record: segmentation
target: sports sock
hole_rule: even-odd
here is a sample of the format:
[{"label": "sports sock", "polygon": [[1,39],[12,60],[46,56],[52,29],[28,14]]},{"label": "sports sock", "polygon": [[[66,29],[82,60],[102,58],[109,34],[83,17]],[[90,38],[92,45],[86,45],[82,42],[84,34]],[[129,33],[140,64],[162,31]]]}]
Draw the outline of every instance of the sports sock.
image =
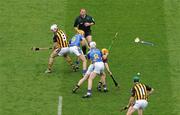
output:
[{"label": "sports sock", "polygon": [[82,70],[83,76],[84,76],[87,70]]},{"label": "sports sock", "polygon": [[102,82],[99,82],[98,84],[98,88],[101,88],[102,84]]},{"label": "sports sock", "polygon": [[75,65],[79,65],[79,61],[74,62],[77,64]]}]

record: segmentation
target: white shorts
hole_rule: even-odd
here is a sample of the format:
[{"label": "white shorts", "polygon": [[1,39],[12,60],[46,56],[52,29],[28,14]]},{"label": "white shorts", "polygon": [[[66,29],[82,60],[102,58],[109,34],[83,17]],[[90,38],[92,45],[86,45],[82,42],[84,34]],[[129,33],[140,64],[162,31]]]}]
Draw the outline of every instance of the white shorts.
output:
[{"label": "white shorts", "polygon": [[70,53],[72,53],[76,55],[77,56],[79,56],[83,54],[81,49],[80,48],[76,46],[73,46],[68,49],[70,49]]},{"label": "white shorts", "polygon": [[86,72],[86,75],[91,74],[89,73],[93,72],[94,68],[94,65],[92,64],[90,64]]},{"label": "white shorts", "polygon": [[145,109],[147,107],[148,103],[146,100],[136,100],[135,103],[136,104],[132,107],[136,110],[137,110],[141,108],[141,109]]},{"label": "white shorts", "polygon": [[98,73],[96,74],[100,74],[104,72],[104,63],[102,62],[95,62],[94,64],[94,68],[93,72]]},{"label": "white shorts", "polygon": [[58,53],[59,56],[63,56],[68,53],[69,53],[69,47],[63,47],[65,48],[57,49],[56,50],[56,51],[60,50]]}]

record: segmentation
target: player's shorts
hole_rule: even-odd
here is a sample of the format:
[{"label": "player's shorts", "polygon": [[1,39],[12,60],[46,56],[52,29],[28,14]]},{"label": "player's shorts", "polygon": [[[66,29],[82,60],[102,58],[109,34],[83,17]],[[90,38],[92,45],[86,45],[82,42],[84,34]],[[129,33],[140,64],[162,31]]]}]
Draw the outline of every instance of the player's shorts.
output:
[{"label": "player's shorts", "polygon": [[69,48],[70,53],[72,53],[76,55],[77,56],[79,56],[83,54],[82,50],[78,47],[77,46],[73,46]]},{"label": "player's shorts", "polygon": [[100,74],[104,72],[104,63],[102,62],[95,62],[94,64],[94,68],[93,72],[98,73],[96,74]]},{"label": "player's shorts", "polygon": [[148,104],[147,100],[136,100],[134,105],[133,108],[136,109],[136,110],[142,108],[140,109],[145,109],[146,108]]},{"label": "player's shorts", "polygon": [[108,61],[107,57],[106,59],[102,59],[104,63],[107,63]]},{"label": "player's shorts", "polygon": [[69,53],[69,47],[63,47],[65,48],[57,49],[55,50],[57,51],[59,56],[64,56],[64,55]]},{"label": "player's shorts", "polygon": [[86,72],[86,74],[91,74],[89,73],[93,72],[94,68],[94,65],[92,64],[90,64]]},{"label": "player's shorts", "polygon": [[83,31],[85,32],[84,36],[85,38],[90,35],[91,35],[91,30],[87,31]]}]

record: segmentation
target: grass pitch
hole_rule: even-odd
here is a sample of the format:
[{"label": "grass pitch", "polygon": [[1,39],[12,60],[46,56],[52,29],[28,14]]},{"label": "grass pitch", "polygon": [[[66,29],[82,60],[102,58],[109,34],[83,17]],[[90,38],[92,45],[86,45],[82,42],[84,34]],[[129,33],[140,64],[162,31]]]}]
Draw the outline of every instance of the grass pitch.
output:
[{"label": "grass pitch", "polygon": [[[179,106],[180,101],[178,89],[180,88],[179,81],[180,70],[179,57],[180,44],[179,39],[180,35],[178,30],[180,29],[178,18],[180,18],[180,2],[177,0],[112,0],[88,0],[84,1],[78,0],[71,1],[65,0],[43,0],[39,1],[35,0],[20,0],[1,0],[0,15],[0,91],[0,115],[57,115],[58,97],[63,95],[62,115],[109,115],[126,114],[118,112],[120,108],[127,104],[130,94],[130,89],[132,85],[132,76],[138,72],[142,73],[141,81],[151,86],[156,90],[149,100],[149,105],[145,112],[146,115],[180,115]],[[86,91],[87,84],[83,85],[76,95],[72,94],[71,90],[81,77],[81,72],[71,72],[70,68],[62,58],[57,58],[53,70],[53,74],[44,74],[50,52],[51,51],[33,52],[29,49],[33,46],[46,47],[51,46],[52,40],[52,34],[49,30],[50,24],[57,23],[70,37],[74,34],[73,27],[74,18],[79,14],[79,9],[83,7],[87,9],[89,14],[95,17],[96,25],[92,27],[93,33],[93,38],[97,43],[98,48],[107,48],[115,33],[119,32],[118,40],[114,44],[109,57],[109,63],[114,74],[117,80],[120,84],[120,89],[115,88],[110,76],[107,79],[110,92],[106,93],[100,93],[96,91],[96,85],[99,78],[96,78],[93,89],[93,96],[89,99],[82,99],[81,97]],[[134,37],[139,37],[145,40],[154,42],[155,46],[151,47],[133,43]]]}]

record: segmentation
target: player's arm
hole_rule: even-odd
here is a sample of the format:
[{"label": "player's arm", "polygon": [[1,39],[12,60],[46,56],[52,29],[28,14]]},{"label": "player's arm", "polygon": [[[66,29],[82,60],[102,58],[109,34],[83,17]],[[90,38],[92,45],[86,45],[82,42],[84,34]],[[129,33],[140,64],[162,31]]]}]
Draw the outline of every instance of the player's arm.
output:
[{"label": "player's arm", "polygon": [[96,23],[90,22],[91,23],[87,22],[86,21],[85,26],[91,26],[95,24]]},{"label": "player's arm", "polygon": [[154,91],[154,89],[152,87],[150,91],[148,91],[148,95],[151,95]]},{"label": "player's arm", "polygon": [[129,100],[128,105],[125,107],[129,108],[129,107],[134,105],[134,103],[135,97],[134,99],[135,95],[135,91],[134,86],[131,90],[131,96]]},{"label": "player's arm", "polygon": [[134,102],[134,96],[131,96],[129,100],[129,104],[128,102],[127,108],[130,108],[128,107],[133,106]]},{"label": "player's arm", "polygon": [[104,56],[102,57],[105,67],[110,75],[112,75],[112,71],[111,73],[107,60],[108,52],[102,55]]},{"label": "player's arm", "polygon": [[57,48],[57,37],[56,34],[53,38],[53,43],[52,50],[58,49]]},{"label": "player's arm", "polygon": [[90,26],[95,25],[95,21],[94,18],[90,17],[90,21],[85,23],[85,26]]},{"label": "player's arm", "polygon": [[149,86],[145,85],[148,92],[148,95],[151,95],[154,91],[154,89]]},{"label": "player's arm", "polygon": [[95,25],[95,21],[94,18],[91,17],[90,24],[90,26]]},{"label": "player's arm", "polygon": [[135,95],[135,91],[134,86],[131,90],[131,98],[130,96],[129,101],[127,105],[128,106],[123,107],[121,110],[121,112],[125,110],[130,109],[128,108],[134,105],[134,103],[135,97],[134,99]]},{"label": "player's arm", "polygon": [[103,63],[105,64],[105,67],[110,75],[112,75],[112,71],[111,73],[109,66],[107,62]]},{"label": "player's arm", "polygon": [[53,45],[52,50],[58,49],[57,48],[57,42],[54,42]]}]

